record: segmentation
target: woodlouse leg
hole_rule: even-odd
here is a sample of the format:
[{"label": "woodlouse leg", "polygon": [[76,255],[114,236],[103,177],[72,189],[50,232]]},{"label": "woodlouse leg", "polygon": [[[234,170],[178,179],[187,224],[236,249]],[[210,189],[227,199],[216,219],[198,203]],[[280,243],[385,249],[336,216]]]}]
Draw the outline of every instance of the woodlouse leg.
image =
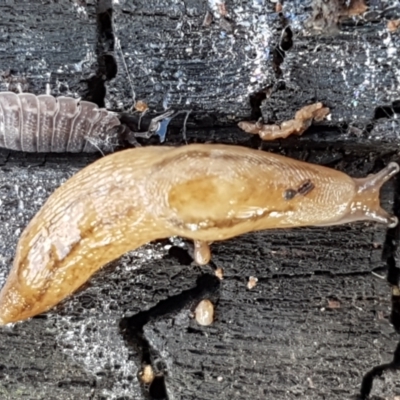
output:
[{"label": "woodlouse leg", "polygon": [[130,144],[134,146],[135,147],[142,147],[140,143],[137,141],[136,136],[136,132],[134,132],[128,128],[129,127],[123,125],[123,128],[120,134],[120,136]]},{"label": "woodlouse leg", "polygon": [[185,117],[183,122],[183,126],[181,131],[184,142],[187,144],[187,138],[186,133],[187,121],[192,110],[182,110],[178,111],[174,114],[171,117],[171,119],[175,117],[180,114],[185,114]]},{"label": "woodlouse leg", "polygon": [[324,119],[330,112],[329,108],[325,107],[319,102],[304,107],[297,111],[294,119],[284,122],[280,125],[274,125],[262,124],[258,121],[254,122],[241,121],[238,125],[241,129],[248,133],[254,134],[258,134],[262,140],[272,140],[280,138],[286,138],[291,135],[301,135],[311,124],[313,120],[320,121]]},{"label": "woodlouse leg", "polygon": [[165,141],[166,134],[167,132],[167,128],[170,122],[174,115],[175,111],[173,110],[168,110],[168,111],[152,119],[148,128],[147,132],[134,132],[135,137],[140,137],[148,139],[154,135],[159,135],[161,143]]},{"label": "woodlouse leg", "polygon": [[211,258],[211,253],[210,246],[208,242],[194,240],[194,259],[197,264],[201,265],[205,265],[209,263]]}]

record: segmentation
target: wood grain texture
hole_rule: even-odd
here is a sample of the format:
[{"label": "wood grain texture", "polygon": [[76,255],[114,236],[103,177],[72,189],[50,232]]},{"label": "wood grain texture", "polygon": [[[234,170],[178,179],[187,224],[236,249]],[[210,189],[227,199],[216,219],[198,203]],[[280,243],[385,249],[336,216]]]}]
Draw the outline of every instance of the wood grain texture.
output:
[{"label": "wood grain texture", "polygon": [[43,2],[39,0],[28,2],[21,0],[7,2],[2,2],[0,9],[2,17],[2,24],[0,40],[1,45],[0,78],[0,91],[16,90],[19,83],[23,91],[38,95],[45,93],[47,83],[51,83],[52,95],[73,95],[77,97],[84,95],[88,89],[87,80],[95,75],[97,60],[96,49],[97,35],[95,1],[89,1],[82,2],[56,1]]}]

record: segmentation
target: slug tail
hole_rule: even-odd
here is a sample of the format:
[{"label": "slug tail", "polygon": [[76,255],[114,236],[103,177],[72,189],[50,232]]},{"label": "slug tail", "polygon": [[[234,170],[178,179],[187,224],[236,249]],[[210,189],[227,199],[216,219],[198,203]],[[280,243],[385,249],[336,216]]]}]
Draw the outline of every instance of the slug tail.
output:
[{"label": "slug tail", "polygon": [[349,222],[352,220],[362,220],[373,221],[385,224],[390,228],[395,227],[398,223],[398,217],[391,215],[381,208],[379,196],[381,187],[386,182],[398,173],[400,169],[399,165],[395,162],[391,162],[383,169],[376,174],[370,175],[365,178],[353,178],[356,185],[356,193],[353,201],[350,207],[350,215]]}]

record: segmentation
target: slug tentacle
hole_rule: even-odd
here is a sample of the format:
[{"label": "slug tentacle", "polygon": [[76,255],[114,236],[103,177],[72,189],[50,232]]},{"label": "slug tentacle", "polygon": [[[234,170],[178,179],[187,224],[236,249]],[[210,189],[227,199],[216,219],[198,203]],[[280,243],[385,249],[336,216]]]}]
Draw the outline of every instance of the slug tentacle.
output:
[{"label": "slug tentacle", "polygon": [[398,219],[396,216],[392,216],[380,207],[379,193],[382,185],[399,172],[400,168],[398,164],[394,162],[390,162],[386,167],[376,174],[363,178],[353,178],[357,185],[357,190],[356,195],[351,206],[351,210],[350,214],[357,220],[368,220],[387,224],[389,228],[395,227],[398,223]]},{"label": "slug tentacle", "polygon": [[[85,283],[96,271],[125,253],[153,240],[179,235],[194,241],[196,261],[200,264],[208,263],[211,256],[209,244],[257,230],[309,226],[332,225],[362,220],[382,222],[392,227],[397,223],[397,218],[389,215],[379,205],[379,190],[384,183],[399,171],[397,163],[391,163],[379,173],[362,179],[354,179],[339,171],[295,160],[271,153],[236,146],[196,144],[178,148],[166,147],[143,147],[115,153],[100,159],[79,172],[54,192],[25,229],[19,241],[12,269],[5,285],[0,292],[0,324],[19,321],[49,310]],[[96,121],[96,110],[88,109],[86,116]],[[12,114],[6,114],[8,121],[14,124],[17,120]],[[74,138],[64,144],[72,146]],[[6,98],[0,96],[0,105]],[[76,126],[81,132],[81,125],[77,122]],[[71,114],[76,114],[74,105]]]}]

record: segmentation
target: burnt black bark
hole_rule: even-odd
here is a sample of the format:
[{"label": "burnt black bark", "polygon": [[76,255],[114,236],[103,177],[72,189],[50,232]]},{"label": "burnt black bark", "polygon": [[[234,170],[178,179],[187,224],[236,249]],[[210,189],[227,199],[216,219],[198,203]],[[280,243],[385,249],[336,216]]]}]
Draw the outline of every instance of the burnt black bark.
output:
[{"label": "burnt black bark", "polygon": [[[399,228],[389,230],[376,224],[353,224],[328,228],[310,228],[253,233],[212,245],[213,268],[192,265],[189,244],[178,238],[154,243],[127,255],[101,271],[80,291],[51,312],[16,325],[0,329],[0,397],[6,399],[237,399],[310,399],[393,398],[400,393],[397,352],[400,331],[399,250]],[[14,90],[18,81],[24,90],[39,95],[50,82],[53,95],[71,95],[89,100],[115,111],[129,111],[136,99],[145,101],[152,111],[162,112],[166,107],[192,111],[187,122],[187,141],[229,143],[270,150],[300,159],[336,168],[358,177],[373,173],[392,160],[399,161],[399,32],[387,32],[387,20],[400,17],[396,1],[369,1],[369,10],[356,16],[337,15],[344,5],[339,2],[325,12],[321,1],[283,1],[281,13],[273,2],[206,1],[146,2],[9,2],[1,4],[0,53],[0,90]],[[0,277],[3,282],[11,265],[19,234],[51,193],[71,175],[101,155],[27,154],[0,150]],[[332,109],[331,119],[315,124],[301,137],[267,144],[235,127],[238,120],[264,118],[265,122],[281,122],[292,117],[299,107],[320,100]],[[190,315],[195,306],[204,296],[212,299],[216,306],[216,320],[211,327],[199,327]],[[399,216],[400,179],[385,185],[381,195],[383,207]],[[174,119],[166,137],[167,145],[183,145],[182,116]],[[142,385],[138,373],[149,363],[157,375],[151,386]],[[212,276],[214,267],[224,268],[224,278],[219,284]],[[259,278],[255,289],[246,289],[249,276]],[[211,23],[203,24],[207,11],[213,16]],[[142,144],[157,144],[157,137]]]}]

